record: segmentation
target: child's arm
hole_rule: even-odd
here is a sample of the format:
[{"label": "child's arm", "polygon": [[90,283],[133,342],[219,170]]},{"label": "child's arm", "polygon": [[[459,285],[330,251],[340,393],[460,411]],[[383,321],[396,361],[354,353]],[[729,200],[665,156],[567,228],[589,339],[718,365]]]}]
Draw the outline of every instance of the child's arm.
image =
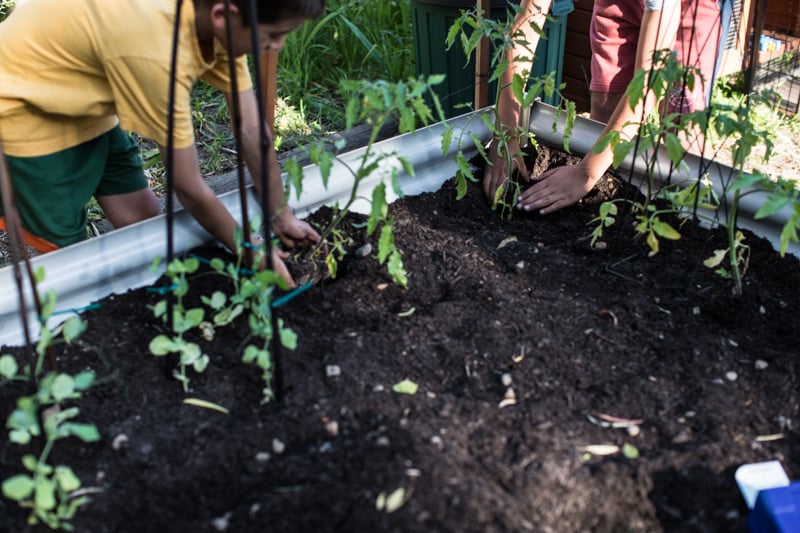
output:
[{"label": "child's arm", "polygon": [[[545,26],[547,13],[551,10],[552,0],[523,0],[520,13],[516,16],[510,30],[510,34],[517,43],[505,53],[505,58],[509,63],[500,80],[500,91],[497,106],[497,113],[500,128],[510,133],[514,132],[508,142],[508,150],[512,155],[520,152],[520,142],[515,132],[521,112],[521,105],[514,95],[511,85],[515,74],[523,75],[526,70],[528,74],[532,71],[533,55],[538,45],[540,37],[534,27],[541,29]],[[483,183],[484,192],[489,201],[493,202],[496,191],[508,178],[510,170],[506,168],[507,159],[498,153],[498,139],[494,139],[490,148],[490,164],[486,168]],[[522,157],[516,157],[513,163],[519,170],[524,179],[529,179],[529,172]]]},{"label": "child's arm", "polygon": [[[543,173],[535,184],[522,193],[519,198],[518,208],[528,211],[537,210],[542,214],[547,214],[575,203],[593,188],[613,162],[613,151],[610,146],[598,153],[591,149],[577,165],[559,167]],[[649,71],[652,67],[654,51],[673,47],[680,22],[680,2],[676,0],[662,0],[663,9],[653,10],[645,10],[640,29],[634,65],[634,72],[641,70]],[[652,91],[646,88],[645,97],[632,108],[626,95],[620,98],[600,137],[613,130],[619,131],[624,139],[632,139],[637,133],[640,122],[658,103]]]},{"label": "child's arm", "polygon": [[[196,147],[193,145],[187,148],[174,150],[173,169],[173,181],[175,193],[182,206],[189,212],[202,227],[231,250],[237,250],[237,244],[234,240],[237,223],[225,207],[206,183],[200,173]],[[286,255],[275,248],[272,258],[274,270],[286,280],[291,286],[295,285],[282,259]],[[167,150],[159,145],[163,161],[167,161]]]},{"label": "child's arm", "polygon": [[[269,180],[268,187],[272,229],[287,248],[310,246],[320,241],[320,236],[309,224],[296,218],[286,201],[279,163],[272,142],[272,132],[268,126],[267,131],[270,141],[267,151]],[[261,131],[258,121],[258,104],[255,93],[251,88],[239,93],[239,107],[241,115],[241,149],[256,190],[260,192],[261,152]],[[232,110],[233,106],[231,101],[232,95],[226,93],[228,108]]]}]

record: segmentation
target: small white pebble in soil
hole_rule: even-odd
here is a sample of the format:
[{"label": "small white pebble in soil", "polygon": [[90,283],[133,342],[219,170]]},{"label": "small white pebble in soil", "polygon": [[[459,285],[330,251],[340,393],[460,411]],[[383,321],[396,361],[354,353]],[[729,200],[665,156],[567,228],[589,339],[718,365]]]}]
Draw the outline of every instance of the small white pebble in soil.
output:
[{"label": "small white pebble in soil", "polygon": [[430,440],[431,444],[435,446],[439,451],[442,451],[444,447],[444,443],[442,438],[437,435],[433,435]]},{"label": "small white pebble in soil", "polygon": [[112,450],[118,451],[126,447],[129,441],[129,437],[124,434],[119,434],[113,439],[112,444]]},{"label": "small white pebble in soil", "polygon": [[730,520],[738,520],[738,519],[740,515],[738,511],[734,509],[727,511],[724,516],[725,516],[725,519]]},{"label": "small white pebble in soil", "polygon": [[701,314],[701,311],[699,306],[694,306],[692,310],[693,315],[697,315],[696,316]]},{"label": "small white pebble in soil", "polygon": [[504,386],[509,388],[512,382],[512,377],[510,373],[503,373],[501,377],[501,381]]},{"label": "small white pebble in soil", "polygon": [[330,365],[326,365],[325,370],[327,378],[333,378],[341,376],[341,369],[339,365],[332,364]]},{"label": "small white pebble in soil", "polygon": [[364,257],[369,256],[372,252],[372,247],[371,243],[367,243],[356,249],[355,254],[358,257]]},{"label": "small white pebble in soil", "polygon": [[284,442],[277,438],[272,439],[272,445],[273,451],[277,454],[282,454],[285,450],[286,447]]},{"label": "small white pebble in soil", "polygon": [[430,391],[426,391],[426,397],[430,399],[434,399],[436,398],[436,394],[434,392]]},{"label": "small white pebble in soil", "polygon": [[714,378],[712,381],[713,384],[718,385],[723,385],[724,383],[724,381],[720,378]]},{"label": "small white pebble in soil", "polygon": [[265,452],[264,451],[256,453],[255,457],[256,461],[260,463],[264,463],[268,462],[271,456],[269,452]]},{"label": "small white pebble in soil", "polygon": [[766,314],[766,310],[764,306],[763,305],[759,305],[759,309],[758,310],[761,315]]},{"label": "small white pebble in soil", "polygon": [[261,508],[261,504],[259,503],[255,503],[250,506],[249,511],[249,516],[252,520],[258,512],[259,512]]},{"label": "small white pebble in soil", "polygon": [[518,261],[520,262],[516,263],[515,268],[519,271],[525,270],[524,269],[526,265],[525,261]]},{"label": "small white pebble in soil", "polygon": [[415,468],[407,468],[405,472],[407,476],[414,478],[420,477],[421,476],[421,472],[419,469]]},{"label": "small white pebble in soil", "polygon": [[330,420],[325,425],[325,430],[329,435],[334,437],[338,436],[339,428],[338,422],[335,420]]},{"label": "small white pebble in soil", "polygon": [[754,364],[755,369],[758,370],[763,370],[767,368],[769,364],[765,361],[760,359],[757,359]]},{"label": "small white pebble in soil", "polygon": [[216,531],[225,531],[228,529],[230,521],[230,513],[227,513],[221,517],[215,518],[213,521],[213,526]]},{"label": "small white pebble in soil", "polygon": [[607,247],[607,243],[603,241],[596,241],[594,245],[594,248],[598,250],[605,250]]},{"label": "small white pebble in soil", "polygon": [[683,430],[676,435],[671,441],[675,444],[685,444],[691,440],[691,434],[687,431]]},{"label": "small white pebble in soil", "polygon": [[630,437],[637,437],[640,433],[640,429],[638,425],[629,425],[631,426],[627,426],[627,432]]},{"label": "small white pebble in soil", "polygon": [[739,375],[735,372],[733,371],[729,371],[725,373],[725,377],[727,380],[732,382],[737,380],[738,376]]},{"label": "small white pebble in soil", "polygon": [[729,339],[728,342],[731,346],[736,347],[738,347],[738,343],[733,339]]},{"label": "small white pebble in soil", "polygon": [[390,441],[388,437],[384,436],[380,436],[376,439],[375,444],[378,446],[383,447],[387,447],[390,445]]},{"label": "small white pebble in soil", "polygon": [[383,392],[385,389],[385,387],[381,384],[376,384],[373,388],[373,392]]}]

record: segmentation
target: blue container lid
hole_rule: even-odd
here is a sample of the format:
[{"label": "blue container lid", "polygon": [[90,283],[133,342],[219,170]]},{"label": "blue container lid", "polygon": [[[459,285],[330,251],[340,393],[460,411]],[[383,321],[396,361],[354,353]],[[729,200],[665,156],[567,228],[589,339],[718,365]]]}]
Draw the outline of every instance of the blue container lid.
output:
[{"label": "blue container lid", "polygon": [[792,533],[800,531],[800,482],[796,481],[788,486],[762,490],[758,492],[757,498],[748,520],[748,528],[753,533]]}]

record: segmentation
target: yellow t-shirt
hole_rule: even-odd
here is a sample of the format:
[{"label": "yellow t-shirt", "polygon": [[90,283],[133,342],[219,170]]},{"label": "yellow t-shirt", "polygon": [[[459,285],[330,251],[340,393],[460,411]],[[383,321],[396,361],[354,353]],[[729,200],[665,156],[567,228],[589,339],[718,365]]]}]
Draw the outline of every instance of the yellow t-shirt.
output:
[{"label": "yellow t-shirt", "polygon": [[[119,122],[122,128],[136,132],[157,143],[166,145],[169,108],[169,88],[176,1],[172,0],[26,0],[0,26],[0,138],[5,154],[21,157],[46,155],[80,144],[110,130]],[[174,147],[183,149],[195,142],[191,120],[190,93],[193,83],[200,78],[226,93],[231,91],[227,52],[215,39],[215,59],[209,63],[202,57],[195,29],[195,12],[192,0],[184,0],[181,16],[178,63],[176,75]],[[252,87],[244,56],[237,59],[238,91]]]}]

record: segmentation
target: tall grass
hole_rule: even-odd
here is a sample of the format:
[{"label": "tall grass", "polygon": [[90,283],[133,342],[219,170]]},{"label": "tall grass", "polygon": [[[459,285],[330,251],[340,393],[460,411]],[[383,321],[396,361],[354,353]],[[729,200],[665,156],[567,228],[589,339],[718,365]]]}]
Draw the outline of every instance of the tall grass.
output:
[{"label": "tall grass", "polygon": [[316,20],[308,22],[290,34],[279,56],[278,95],[282,102],[277,114],[283,111],[300,113],[305,124],[313,124],[322,131],[338,131],[344,127],[344,116],[342,102],[338,92],[341,79],[363,79],[397,81],[406,79],[415,73],[411,19],[411,8],[408,0],[329,0],[325,15]]}]

